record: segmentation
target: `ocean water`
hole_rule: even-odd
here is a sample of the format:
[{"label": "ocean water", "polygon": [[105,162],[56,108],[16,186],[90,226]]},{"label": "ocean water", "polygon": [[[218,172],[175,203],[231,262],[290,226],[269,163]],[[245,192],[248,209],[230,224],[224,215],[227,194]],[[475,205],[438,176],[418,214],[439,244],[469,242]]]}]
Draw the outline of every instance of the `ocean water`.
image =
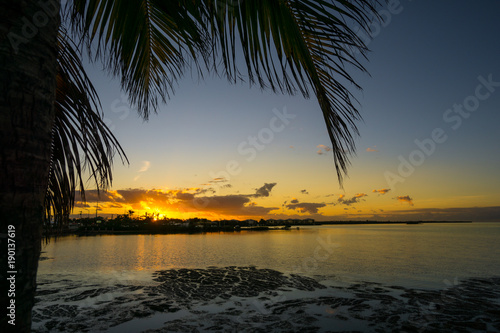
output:
[{"label": "ocean water", "polygon": [[107,235],[87,237],[63,237],[44,246],[38,272],[38,293],[33,313],[33,332],[44,332],[308,332],[381,331],[500,332],[500,223],[445,224],[393,225],[330,225],[303,227],[299,229],[182,235]]},{"label": "ocean water", "polygon": [[452,223],[448,224],[390,225],[331,225],[302,227],[298,230],[246,231],[227,233],[156,235],[107,235],[87,237],[68,236],[51,242],[42,248],[42,257],[49,258],[40,262],[38,276],[42,280],[48,274],[54,274],[101,279],[149,279],[152,272],[165,269],[240,266],[253,266],[272,269],[287,273],[294,273],[342,283],[357,281],[368,281],[414,288],[441,288],[454,281],[474,277],[485,277],[500,276],[500,223]]}]

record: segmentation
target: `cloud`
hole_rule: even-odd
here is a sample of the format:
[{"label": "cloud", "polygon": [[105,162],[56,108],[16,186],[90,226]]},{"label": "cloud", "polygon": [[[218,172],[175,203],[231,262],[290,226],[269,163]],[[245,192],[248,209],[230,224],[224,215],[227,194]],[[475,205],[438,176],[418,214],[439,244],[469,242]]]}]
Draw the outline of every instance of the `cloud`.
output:
[{"label": "cloud", "polygon": [[305,189],[304,189],[300,191],[302,194],[309,194],[307,190]]},{"label": "cloud", "polygon": [[[371,214],[361,214],[355,217],[353,220],[367,220],[365,219],[384,221],[462,221],[485,222],[500,222],[500,206],[491,206],[487,207],[482,207],[438,208],[419,208],[417,209],[409,208],[397,210],[386,210],[379,213]],[[352,219],[353,216],[344,215],[346,216],[335,216],[338,218]]]},{"label": "cloud", "polygon": [[76,192],[75,195],[75,203],[96,202],[96,201],[105,202],[109,201],[113,202],[123,200],[122,196],[116,191],[105,191],[89,190],[85,190],[85,200],[81,197],[80,192]]},{"label": "cloud", "polygon": [[75,202],[74,206],[75,210],[77,208],[82,208],[84,209],[92,207],[88,204],[80,201],[81,202]]},{"label": "cloud", "polygon": [[260,216],[268,214],[273,210],[279,209],[279,207],[267,207],[259,206],[250,200],[248,195],[229,195],[225,196],[198,197],[194,200],[182,203],[184,204],[183,208],[190,211],[194,209],[197,211],[205,211],[222,215],[232,215],[255,216]]},{"label": "cloud", "polygon": [[286,205],[287,208],[290,209],[296,210],[301,213],[305,213],[316,214],[318,213],[318,209],[326,206],[326,204],[322,203],[293,203],[293,199],[290,204]]},{"label": "cloud", "polygon": [[350,206],[349,205],[357,203],[365,197],[368,196],[367,194],[363,193],[358,193],[352,197],[348,199],[345,198],[345,195],[341,194],[338,199],[337,202],[340,204],[346,205]]},{"label": "cloud", "polygon": [[321,145],[319,145],[315,147],[320,149],[317,152],[317,154],[322,155],[327,152],[331,151],[331,148],[328,146],[320,144]]},{"label": "cloud", "polygon": [[396,199],[401,202],[403,203],[406,202],[411,206],[415,205],[413,204],[413,200],[410,196],[406,195],[407,196],[398,196],[394,199]]},{"label": "cloud", "polygon": [[371,192],[376,193],[383,195],[390,191],[390,189],[383,188],[385,189],[375,189]]},{"label": "cloud", "polygon": [[263,186],[257,189],[256,188],[256,193],[252,196],[257,197],[267,197],[269,196],[271,191],[273,188],[277,183],[265,183]]},{"label": "cloud", "polygon": [[390,211],[391,215],[398,219],[403,220],[443,221],[463,221],[486,222],[500,222],[500,206],[491,206],[487,207],[471,207],[449,208],[424,208],[408,210]]},{"label": "cloud", "polygon": [[289,202],[292,204],[296,204],[300,202],[295,198],[294,198]]},{"label": "cloud", "polygon": [[142,173],[146,172],[150,167],[151,166],[151,162],[149,161],[142,161],[142,165],[140,169],[136,172],[138,172],[138,175],[135,176],[133,180],[136,181],[141,177]]},{"label": "cloud", "polygon": [[104,209],[109,208],[142,211],[157,210],[165,212],[168,216],[169,212],[180,212],[188,214],[186,218],[190,216],[213,216],[219,218],[225,215],[231,218],[238,216],[263,216],[271,213],[271,211],[280,209],[277,207],[268,207],[260,206],[251,200],[251,198],[269,196],[271,190],[277,183],[266,183],[262,187],[257,189],[256,194],[237,194],[221,196],[219,195],[207,195],[214,192],[213,189],[189,188],[168,190],[131,188],[105,192],[101,191],[99,197],[96,190],[90,190],[86,191],[86,196],[87,202],[91,202],[92,206],[82,200],[79,194],[75,196],[75,207],[82,208],[94,208],[97,201],[99,202],[99,207]]},{"label": "cloud", "polygon": [[373,148],[370,147],[366,149],[366,152],[377,152],[380,150],[376,149],[376,146],[373,146]]},{"label": "cloud", "polygon": [[137,171],[139,172],[143,172],[147,171],[150,167],[151,166],[151,162],[149,161],[142,161],[142,164],[141,168]]},{"label": "cloud", "polygon": [[213,180],[208,181],[208,183],[216,183],[227,182],[227,180],[223,177],[217,177],[215,178],[211,179]]},{"label": "cloud", "polygon": [[180,192],[180,191],[176,193],[175,197],[176,199],[185,201],[188,200],[194,200],[195,195],[192,193]]}]

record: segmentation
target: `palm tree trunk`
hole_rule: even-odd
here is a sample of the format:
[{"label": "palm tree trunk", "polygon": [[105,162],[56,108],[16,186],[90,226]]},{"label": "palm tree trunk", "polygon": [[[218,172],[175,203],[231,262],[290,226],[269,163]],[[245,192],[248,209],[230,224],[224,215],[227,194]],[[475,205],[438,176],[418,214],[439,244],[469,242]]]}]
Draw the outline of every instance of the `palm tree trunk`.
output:
[{"label": "palm tree trunk", "polygon": [[[31,326],[31,315],[36,287],[36,275],[41,248],[41,230],[43,218],[43,206],[47,185],[51,154],[51,135],[54,118],[54,111],[57,46],[56,38],[60,22],[59,16],[60,0],[0,0],[0,226],[0,290],[2,302],[2,316],[0,320],[0,331],[30,332]],[[8,316],[4,315],[6,307]]]}]

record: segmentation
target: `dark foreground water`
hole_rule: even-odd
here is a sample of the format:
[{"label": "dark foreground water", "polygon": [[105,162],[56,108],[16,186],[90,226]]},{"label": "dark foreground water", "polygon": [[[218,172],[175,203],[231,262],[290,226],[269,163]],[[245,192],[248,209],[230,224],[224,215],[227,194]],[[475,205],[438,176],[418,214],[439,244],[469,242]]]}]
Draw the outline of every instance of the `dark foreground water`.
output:
[{"label": "dark foreground water", "polygon": [[372,332],[393,330],[410,332],[443,331],[500,331],[500,223],[454,224],[323,226],[304,228],[299,230],[186,235],[148,235],[67,237],[45,246],[38,274],[39,291],[34,312],[34,327],[36,331],[183,332],[330,332],[355,331]]}]

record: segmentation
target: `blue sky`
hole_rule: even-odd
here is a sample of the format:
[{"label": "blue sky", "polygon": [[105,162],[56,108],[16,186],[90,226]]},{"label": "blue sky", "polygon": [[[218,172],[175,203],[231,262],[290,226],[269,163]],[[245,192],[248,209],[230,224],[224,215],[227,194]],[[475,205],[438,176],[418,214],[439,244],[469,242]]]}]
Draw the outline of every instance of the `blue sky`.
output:
[{"label": "blue sky", "polygon": [[[202,81],[188,73],[178,84],[175,95],[144,123],[119,87],[119,82],[103,73],[98,64],[87,67],[101,98],[106,121],[124,148],[131,163],[126,167],[115,161],[113,188],[106,198],[101,198],[102,213],[120,214],[129,208],[141,212],[153,210],[170,217],[251,218],[313,217],[319,220],[364,219],[453,219],[500,220],[500,150],[499,146],[500,100],[500,41],[497,35],[500,30],[500,2],[492,0],[474,1],[402,1],[391,1],[391,12],[385,5],[380,12],[386,19],[386,24],[374,26],[374,35],[368,39],[369,61],[362,61],[370,75],[350,70],[364,91],[352,90],[357,98],[363,121],[357,123],[361,136],[356,139],[357,153],[351,160],[348,176],[341,189],[337,180],[325,125],[315,98],[274,94],[243,83],[232,85],[217,77],[207,77]],[[267,141],[250,162],[238,147],[251,147],[250,138],[259,135]],[[277,113],[290,115],[289,121],[268,137]],[[202,206],[184,202],[187,197],[211,202]],[[75,211],[96,206],[90,202],[76,207]],[[427,143],[427,152],[414,141]],[[410,164],[410,170],[401,166],[403,159]],[[464,105],[460,114],[452,110]]]}]

